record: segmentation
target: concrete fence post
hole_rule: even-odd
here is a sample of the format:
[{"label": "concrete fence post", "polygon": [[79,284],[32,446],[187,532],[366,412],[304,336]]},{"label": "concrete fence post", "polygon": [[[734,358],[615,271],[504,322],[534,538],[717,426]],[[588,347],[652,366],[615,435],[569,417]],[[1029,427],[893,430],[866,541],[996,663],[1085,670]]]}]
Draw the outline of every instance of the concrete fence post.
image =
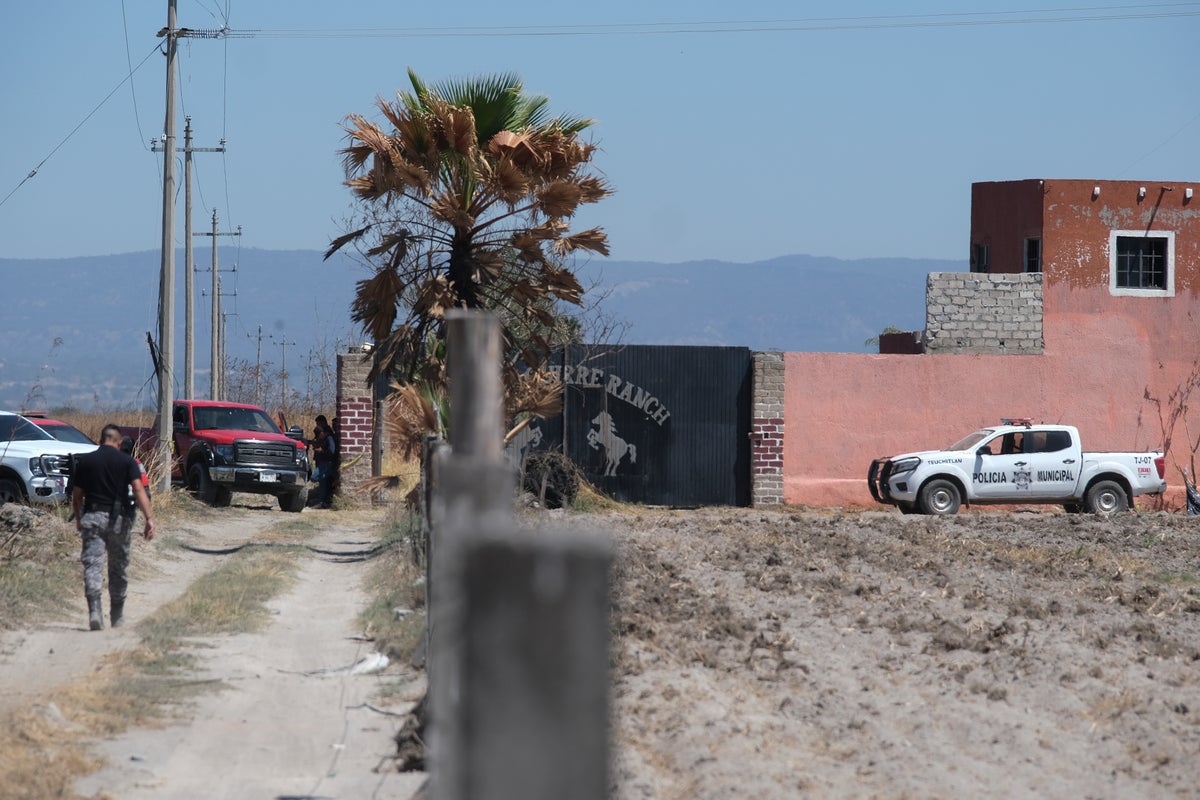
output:
[{"label": "concrete fence post", "polygon": [[602,537],[568,532],[518,531],[512,514],[516,472],[503,458],[500,322],[491,314],[475,312],[448,313],[447,350],[451,421],[449,454],[437,462],[431,517],[430,559],[432,566],[428,735],[429,796],[435,800],[603,800],[608,791],[608,580],[611,557]]}]

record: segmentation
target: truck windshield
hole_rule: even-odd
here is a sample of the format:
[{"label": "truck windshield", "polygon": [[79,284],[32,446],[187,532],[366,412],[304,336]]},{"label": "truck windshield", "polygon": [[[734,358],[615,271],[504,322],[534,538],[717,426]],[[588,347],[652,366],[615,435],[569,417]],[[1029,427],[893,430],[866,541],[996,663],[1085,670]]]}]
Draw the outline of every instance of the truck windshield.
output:
[{"label": "truck windshield", "polygon": [[239,430],[268,433],[279,433],[278,428],[266,413],[259,409],[232,407],[198,407],[193,410],[196,430]]},{"label": "truck windshield", "polygon": [[983,429],[970,434],[962,439],[946,448],[949,451],[964,451],[972,449],[981,441],[994,433],[994,429]]}]

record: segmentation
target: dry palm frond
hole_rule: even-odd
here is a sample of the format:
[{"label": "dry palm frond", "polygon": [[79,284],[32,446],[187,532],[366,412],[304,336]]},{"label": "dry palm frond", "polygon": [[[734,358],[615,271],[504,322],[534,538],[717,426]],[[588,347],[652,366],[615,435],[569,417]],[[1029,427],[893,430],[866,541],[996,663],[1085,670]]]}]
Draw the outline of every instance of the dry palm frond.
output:
[{"label": "dry palm frond", "polygon": [[502,158],[493,165],[489,164],[486,170],[481,169],[481,176],[489,187],[509,206],[515,205],[523,200],[529,194],[531,183],[527,175],[509,158]]},{"label": "dry palm frond", "polygon": [[609,251],[606,234],[599,228],[593,228],[575,234],[559,238],[552,245],[553,252],[558,255],[566,255],[576,250],[586,250],[598,253],[605,256],[609,255]]},{"label": "dry palm frond", "polygon": [[393,252],[394,257],[389,261],[396,263],[407,255],[409,242],[412,238],[411,234],[406,228],[384,234],[377,245],[366,251],[367,257],[373,257],[387,253]]},{"label": "dry palm frond", "polygon": [[346,244],[359,238],[371,230],[374,225],[367,225],[367,226],[340,236],[333,240],[323,256],[323,260],[326,260],[340,249]]},{"label": "dry palm frond", "polygon": [[551,217],[558,218],[569,217],[574,214],[580,202],[582,195],[581,189],[576,183],[568,181],[558,181],[546,185],[537,192],[537,196],[542,212]]},{"label": "dry palm frond", "polygon": [[390,387],[394,390],[385,402],[384,429],[389,440],[402,450],[405,458],[409,458],[415,453],[419,453],[425,436],[442,431],[440,407],[445,406],[442,390],[426,385],[392,383]]},{"label": "dry palm frond", "polygon": [[538,418],[546,418],[558,413],[562,407],[562,385],[557,376],[543,368],[524,372],[510,371],[505,379],[504,396],[506,418],[513,419],[521,415],[527,415]]},{"label": "dry palm frond", "polygon": [[405,288],[403,280],[393,269],[380,269],[373,277],[357,282],[355,299],[352,305],[352,319],[362,324],[370,336],[377,341],[382,340],[390,334],[396,318],[398,304]]},{"label": "dry palm frond", "polygon": [[543,278],[548,292],[565,301],[578,305],[582,302],[583,289],[574,273],[566,269],[551,269],[544,270]]},{"label": "dry palm frond", "polygon": [[441,318],[447,309],[454,307],[457,303],[457,296],[453,287],[446,276],[438,274],[428,279],[419,287],[412,307],[413,315],[427,315],[433,318]]},{"label": "dry palm frond", "polygon": [[438,195],[430,204],[430,210],[434,216],[454,228],[462,230],[468,230],[474,226],[475,222],[474,216],[464,209],[458,196],[448,192]]},{"label": "dry palm frond", "polygon": [[584,176],[577,181],[581,191],[581,195],[580,204],[586,204],[595,203],[607,197],[611,196],[612,192],[608,187],[607,183],[601,179],[594,176]]}]

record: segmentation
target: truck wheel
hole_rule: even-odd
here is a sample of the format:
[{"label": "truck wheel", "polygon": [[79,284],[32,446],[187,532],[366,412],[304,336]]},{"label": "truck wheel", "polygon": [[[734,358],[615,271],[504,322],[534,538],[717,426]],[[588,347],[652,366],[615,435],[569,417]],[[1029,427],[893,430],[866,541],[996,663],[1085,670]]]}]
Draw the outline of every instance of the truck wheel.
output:
[{"label": "truck wheel", "polygon": [[206,504],[215,505],[216,498],[213,485],[206,467],[200,463],[195,463],[188,469],[188,487],[195,495],[197,499]]},{"label": "truck wheel", "polygon": [[961,498],[958,488],[953,482],[943,479],[935,479],[926,484],[921,490],[919,497],[919,503],[922,510],[925,514],[936,515],[954,515],[958,510],[961,503]]},{"label": "truck wheel", "polygon": [[0,480],[0,505],[7,503],[19,503],[24,501],[25,497],[24,493],[21,488],[20,484],[10,479]]},{"label": "truck wheel", "polygon": [[308,499],[308,487],[305,486],[298,491],[278,496],[278,499],[281,510],[285,512],[299,513],[306,507]]},{"label": "truck wheel", "polygon": [[224,486],[214,484],[212,490],[212,505],[215,507],[229,507],[231,504],[233,492]]},{"label": "truck wheel", "polygon": [[1118,482],[1105,480],[1095,483],[1087,492],[1085,502],[1088,511],[1095,514],[1108,514],[1117,513],[1127,510],[1129,506],[1129,502],[1124,490]]}]

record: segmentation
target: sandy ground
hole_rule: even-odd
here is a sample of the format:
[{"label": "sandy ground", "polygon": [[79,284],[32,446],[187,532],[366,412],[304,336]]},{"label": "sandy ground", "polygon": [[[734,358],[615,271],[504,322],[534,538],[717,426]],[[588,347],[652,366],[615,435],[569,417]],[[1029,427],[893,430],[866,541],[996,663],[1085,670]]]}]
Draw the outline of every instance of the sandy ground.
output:
[{"label": "sandy ground", "polygon": [[[610,530],[616,544],[613,583],[613,797],[620,798],[1133,798],[1200,797],[1200,519],[1164,513],[1129,513],[1107,519],[1048,510],[965,512],[953,518],[906,516],[890,511],[704,509],[692,512],[645,509],[613,515],[544,515],[538,524],[599,526]],[[228,689],[199,698],[188,721],[163,729],[136,730],[96,745],[111,766],[79,783],[81,794],[117,798],[410,798],[425,776],[389,769],[398,718],[369,708],[377,680],[411,681],[413,699],[423,688],[421,677],[396,664],[382,677],[338,673],[370,653],[353,620],[362,602],[361,563],[314,554],[304,560],[295,589],[271,604],[276,621],[260,634],[213,638],[203,656],[205,674],[226,681]],[[0,641],[0,707],[52,695],[55,684],[86,677],[90,664],[108,649],[132,646],[132,629],[86,633],[79,621],[9,634]],[[135,622],[219,560],[160,548],[134,578],[129,616]],[[248,541],[281,517],[268,507],[238,504],[175,536],[214,550]],[[304,512],[329,516],[315,543],[320,549],[350,553],[361,549],[375,512]]]},{"label": "sandy ground", "polygon": [[[197,641],[202,673],[196,677],[221,681],[225,689],[200,695],[181,720],[163,727],[133,729],[113,739],[96,742],[94,749],[110,766],[80,781],[75,788],[82,796],[131,800],[142,798],[275,798],[279,797],[410,798],[425,776],[398,774],[386,767],[395,748],[394,733],[411,703],[378,700],[379,682],[411,683],[413,698],[423,691],[423,678],[394,663],[381,673],[351,674],[348,669],[376,655],[354,621],[366,602],[361,583],[367,564],[357,555],[371,545],[383,511],[337,512],[310,510],[303,513],[328,520],[315,534],[304,534],[305,543],[317,550],[302,559],[295,587],[269,604],[274,620],[264,631]],[[265,529],[288,518],[257,497],[237,495],[233,508],[214,511],[209,519],[187,523],[187,529],[160,530],[160,541],[135,543],[141,549],[131,581],[126,627],[89,633],[82,605],[77,620],[6,634],[0,642],[0,714],[22,703],[52,701],[57,686],[85,679],[93,663],[107,652],[135,647],[137,622],[155,608],[181,594],[192,579],[218,566],[224,556],[202,554],[166,546],[167,537],[198,548],[219,551],[261,538]]]},{"label": "sandy ground", "polygon": [[1200,797],[1200,519],[1168,514],[1125,514],[1109,519],[1047,511],[966,513],[950,519],[893,514],[731,510],[631,514],[610,520],[619,542],[615,585],[616,795],[621,798],[948,798],[952,797],[1127,798]]}]

